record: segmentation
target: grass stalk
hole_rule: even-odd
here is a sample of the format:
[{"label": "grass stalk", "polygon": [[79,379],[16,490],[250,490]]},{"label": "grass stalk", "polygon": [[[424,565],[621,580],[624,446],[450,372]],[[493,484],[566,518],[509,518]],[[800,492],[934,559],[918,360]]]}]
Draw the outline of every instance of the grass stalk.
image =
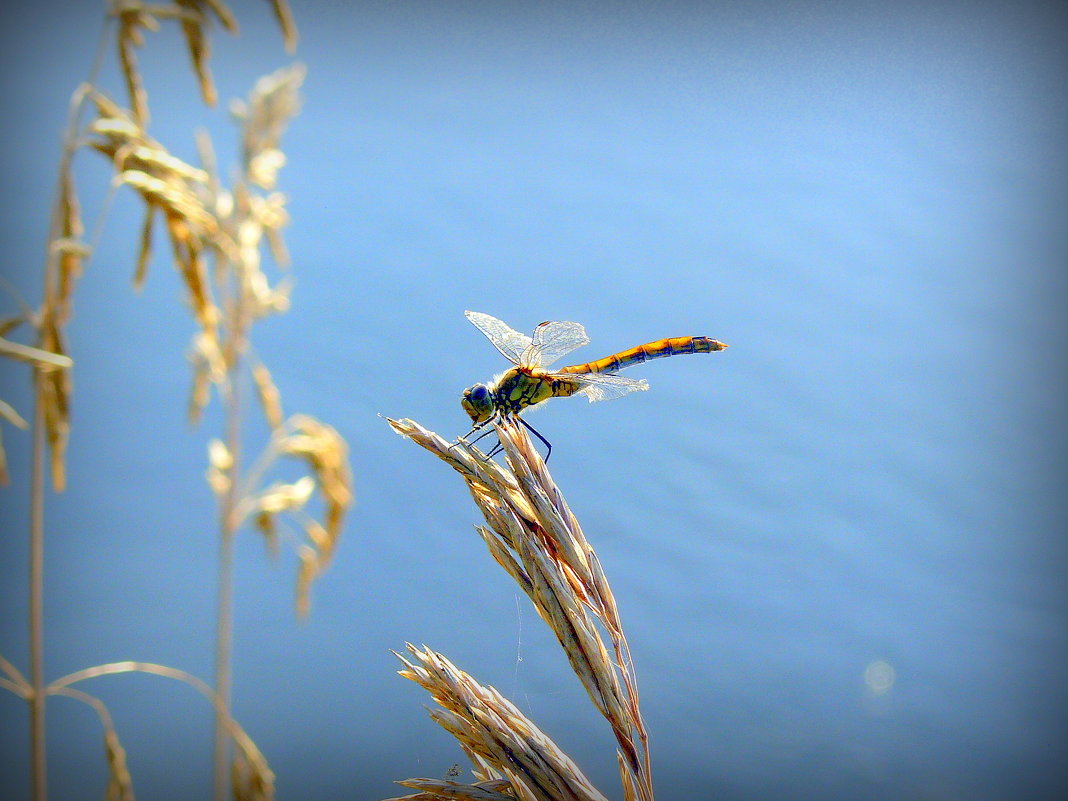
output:
[{"label": "grass stalk", "polygon": [[[215,93],[207,67],[207,9],[233,34],[237,26],[224,2],[193,0],[175,6],[110,3],[88,80],[73,94],[62,146],[56,196],[52,206],[44,273],[43,301],[36,313],[27,307],[14,324],[29,323],[37,330],[33,346],[0,338],[0,356],[34,364],[29,534],[28,677],[0,656],[0,686],[27,700],[30,706],[30,780],[32,801],[47,801],[45,700],[49,694],[70,696],[94,707],[104,724],[109,766],[108,800],[133,798],[123,750],[103,702],[67,685],[82,678],[134,670],[169,676],[189,683],[211,699],[215,712],[214,798],[224,801],[232,788],[235,798],[273,800],[273,776],[257,747],[231,717],[234,537],[250,512],[241,503],[256,504],[257,524],[269,530],[280,513],[300,514],[311,544],[302,545],[297,610],[306,612],[309,585],[329,561],[352,496],[346,444],[332,428],[300,414],[283,423],[277,392],[264,366],[252,367],[279,454],[303,460],[311,473],[295,485],[270,486],[248,499],[237,485],[242,409],[238,385],[253,320],[288,309],[288,284],[272,287],[260,270],[260,240],[265,238],[280,267],[286,264],[280,231],[287,221],[282,194],[259,195],[249,184],[269,192],[282,159],[278,141],[289,118],[296,113],[303,68],[297,65],[260,80],[246,108],[254,112],[243,129],[246,163],[236,192],[223,191],[217,177],[174,158],[147,133],[147,97],[132,54],[142,43],[144,30],[158,30],[160,21],[180,19],[204,99],[213,105]],[[73,289],[95,249],[114,191],[124,184],[138,191],[147,205],[134,284],[140,286],[151,254],[151,227],[163,216],[174,250],[175,264],[185,280],[201,331],[194,418],[209,395],[207,382],[221,385],[229,463],[226,490],[218,492],[219,546],[215,690],[185,672],[147,663],[116,663],[90,668],[46,686],[44,666],[44,524],[46,459],[55,493],[63,491],[72,386],[65,331],[73,310]],[[72,167],[75,155],[85,147],[110,158],[117,174],[90,238],[86,241]],[[97,77],[116,25],[122,71],[131,95],[131,113],[96,88]],[[230,269],[217,271],[230,302],[224,305],[226,342],[219,348],[217,318],[206,266],[212,257]],[[271,2],[290,51],[297,34],[285,0]],[[322,492],[325,508],[322,523],[300,509],[316,486]],[[21,428],[27,424],[9,405],[0,400],[0,416]],[[85,111],[95,109],[95,119],[83,130]],[[0,484],[7,474],[0,447]],[[297,498],[297,486],[308,490]]]},{"label": "grass stalk", "polygon": [[45,801],[47,794],[45,722],[45,697],[43,655],[44,535],[43,515],[44,501],[45,420],[42,379],[39,369],[35,374],[35,390],[32,455],[31,460],[31,486],[29,592],[29,653],[31,693],[29,697],[30,709],[30,751],[31,789],[33,801]]},{"label": "grass stalk", "polygon": [[[225,801],[228,792],[231,743],[230,733],[233,637],[234,542],[240,519],[236,511],[241,500],[239,483],[232,478],[220,499],[219,525],[220,529],[218,577],[217,626],[215,676],[216,707],[214,741],[214,801]],[[230,476],[240,476],[241,446],[241,403],[240,380],[241,359],[246,343],[244,288],[238,275],[234,293],[228,304],[231,349],[227,359],[228,371],[223,393],[226,444],[231,459]]]},{"label": "grass stalk", "polygon": [[[52,682],[44,689],[47,695],[65,695],[82,700],[97,710],[105,729],[105,739],[108,747],[111,779],[121,789],[130,791],[128,795],[115,794],[107,797],[132,801],[129,775],[125,768],[125,754],[118,742],[109,713],[100,701],[80,691],[72,690],[71,685],[87,680],[109,675],[116,675],[134,672],[154,675],[184,683],[196,691],[209,701],[217,712],[225,710],[217,693],[203,680],[183,670],[155,663],[135,661],[121,661],[94,666],[74,672]],[[236,746],[234,797],[254,801],[274,801],[274,774],[263,755],[244,729],[227,714],[225,724],[229,737]]]},{"label": "grass stalk", "polygon": [[213,798],[217,801],[225,801],[228,783],[227,779],[230,753],[230,738],[227,726],[231,699],[232,669],[234,532],[229,523],[228,504],[224,504],[221,516],[221,527],[219,545],[217,589],[217,626],[215,664],[215,686],[218,699],[215,709],[213,773]]},{"label": "grass stalk", "polygon": [[[45,801],[47,797],[47,780],[44,658],[44,470],[48,429],[45,369],[39,359],[34,372],[34,411],[32,433],[30,502],[30,548],[28,621],[29,625],[30,745],[31,796],[34,801]],[[77,137],[85,93],[79,89],[71,100],[64,137],[55,197],[52,204],[45,262],[42,317],[52,314],[57,303],[58,261],[52,245],[63,233],[65,216],[70,215],[65,190],[73,156],[78,147]],[[100,70],[107,42],[108,24],[101,31],[86,84],[94,82]]]},{"label": "grass stalk", "polygon": [[[487,459],[478,448],[462,440],[452,443],[410,420],[387,420],[393,429],[446,462],[461,475],[488,525],[476,527],[494,558],[528,596],[543,621],[549,626],[594,706],[610,725],[618,745],[617,758],[625,801],[653,801],[648,736],[640,713],[636,676],[613,593],[597,557],[570,508],[525,431],[508,418],[493,425],[504,453],[504,465]],[[510,756],[500,760],[486,751],[479,772],[488,778],[507,777],[519,798],[541,801],[570,801],[571,795],[559,789],[520,788],[527,780],[509,775]],[[403,675],[424,684],[425,665],[439,658],[413,652],[425,664],[419,671],[412,663]],[[523,724],[522,739],[529,743],[530,724]],[[466,744],[457,729],[436,718]],[[432,690],[433,697],[442,704],[443,694]]]}]

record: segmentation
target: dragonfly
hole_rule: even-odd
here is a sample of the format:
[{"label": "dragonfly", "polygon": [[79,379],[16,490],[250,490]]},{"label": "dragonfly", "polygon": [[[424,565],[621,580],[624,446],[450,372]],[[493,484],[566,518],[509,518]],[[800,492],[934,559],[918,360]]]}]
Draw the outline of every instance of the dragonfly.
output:
[{"label": "dragonfly", "polygon": [[[536,326],[531,337],[518,332],[499,319],[481,312],[465,311],[465,315],[513,366],[487,383],[479,383],[463,391],[461,405],[473,423],[471,434],[499,419],[509,418],[517,420],[536,436],[547,448],[546,461],[552,449],[552,445],[520,416],[523,411],[552,398],[584,395],[590,403],[621,397],[632,392],[649,390],[648,381],[617,375],[620,370],[653,359],[676,355],[722,351],[728,347],[725,343],[704,336],[667,338],[639,345],[595,361],[552,369],[548,369],[562,357],[590,342],[584,327],[576,322],[548,321]],[[499,443],[486,458],[490,458],[500,447]]]}]

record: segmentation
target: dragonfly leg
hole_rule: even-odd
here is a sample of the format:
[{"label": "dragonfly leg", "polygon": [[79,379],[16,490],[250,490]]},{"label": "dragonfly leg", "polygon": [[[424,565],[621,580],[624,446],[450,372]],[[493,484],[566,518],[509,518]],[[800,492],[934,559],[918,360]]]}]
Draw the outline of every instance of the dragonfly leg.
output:
[{"label": "dragonfly leg", "polygon": [[[484,457],[485,461],[491,460],[495,455],[503,450],[503,447],[498,437],[498,439],[494,446]],[[482,424],[486,426],[485,430],[476,440],[495,432],[494,428],[488,426],[489,420]]]},{"label": "dragonfly leg", "polygon": [[449,451],[459,446],[461,442],[467,443],[466,436],[459,436],[457,440],[449,445]]},{"label": "dragonfly leg", "polygon": [[552,446],[550,442],[526,421],[521,417],[516,416],[516,418],[526,429],[532,433],[546,446],[547,450],[544,461],[547,463],[551,454]]},{"label": "dragonfly leg", "polygon": [[[493,432],[493,429],[485,426],[485,424],[479,427],[484,427],[484,429],[474,440],[470,440],[470,444],[473,444],[489,434]],[[473,433],[475,429],[473,429],[471,433]]]},{"label": "dragonfly leg", "polygon": [[472,444],[476,442],[487,434],[489,430],[484,430],[479,436],[472,440],[467,440],[470,436],[481,429],[484,429],[488,422],[488,420],[475,424],[470,431],[466,434],[457,438],[457,441],[451,444],[449,448],[454,447],[461,442]]},{"label": "dragonfly leg", "polygon": [[[457,446],[462,441],[469,445],[473,445],[486,436],[494,432],[493,428],[488,425],[495,419],[492,417],[480,423],[475,424],[469,432],[450,445],[450,449]],[[481,458],[488,461],[494,455],[499,452],[502,448],[499,442],[485,455]],[[467,438],[482,428],[481,432],[473,439],[468,440]]]}]

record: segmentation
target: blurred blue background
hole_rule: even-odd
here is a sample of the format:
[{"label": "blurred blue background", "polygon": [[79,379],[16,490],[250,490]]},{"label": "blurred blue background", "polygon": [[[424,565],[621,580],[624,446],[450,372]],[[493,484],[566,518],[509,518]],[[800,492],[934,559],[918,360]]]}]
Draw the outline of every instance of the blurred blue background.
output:
[{"label": "blurred blue background", "polygon": [[[458,393],[504,368],[501,357],[461,315],[466,308],[488,312],[525,331],[546,318],[582,321],[593,340],[579,361],[666,336],[705,334],[731,343],[728,353],[655,362],[631,372],[653,390],[601,405],[556,400],[532,420],[554,444],[552,471],[602,559],[618,599],[639,675],[659,799],[1057,799],[1068,797],[1068,542],[1063,487],[1066,464],[1066,40],[1058,3],[442,3],[294,3],[307,75],[304,110],[284,140],[295,307],[253,334],[289,411],[313,414],[336,426],[351,444],[357,501],[332,568],[314,587],[311,618],[294,619],[292,552],[272,564],[252,531],[238,543],[234,711],[277,772],[279,799],[377,799],[402,793],[392,779],[443,775],[463,754],[424,713],[425,693],[397,676],[389,649],[423,641],[510,697],[612,798],[620,797],[612,737],[579,688],[549,633],[472,532],[480,518],[456,475],[393,433],[377,415],[409,416],[449,437],[467,430]],[[68,491],[47,501],[47,677],[122,658],[161,662],[211,679],[216,541],[214,502],[204,480],[207,439],[220,434],[217,407],[197,429],[185,424],[191,323],[161,235],[146,289],[131,292],[139,203],[128,190],[117,193],[95,257],[77,290],[71,338],[76,374]],[[2,10],[4,277],[35,305],[66,102],[92,61],[103,3],[50,2]],[[112,708],[140,799],[205,799],[210,791],[211,712],[185,686],[135,674],[84,683]],[[194,127],[209,127],[224,165],[236,154],[226,112],[201,107],[179,35],[167,27],[140,51],[157,139],[192,160]],[[13,484],[2,492],[0,652],[25,671],[28,435],[5,426]],[[59,697],[48,705],[51,798],[100,797],[107,777],[98,722],[89,708]],[[265,5],[234,1],[242,36],[215,35],[212,64],[221,99],[245,95],[256,77],[289,62]],[[10,798],[28,798],[25,703],[0,695],[0,785]],[[110,176],[102,160],[86,152],[78,168],[86,215],[93,222]],[[3,363],[3,396],[29,417],[27,369]],[[111,51],[101,82],[122,96]]]}]

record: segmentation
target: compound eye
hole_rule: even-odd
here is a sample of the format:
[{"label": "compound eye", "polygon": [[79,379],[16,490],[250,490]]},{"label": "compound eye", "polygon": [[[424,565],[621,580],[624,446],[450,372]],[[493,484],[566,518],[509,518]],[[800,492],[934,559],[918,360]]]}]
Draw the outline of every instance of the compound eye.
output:
[{"label": "compound eye", "polygon": [[486,386],[481,384],[471,387],[470,396],[474,401],[479,402],[486,400],[489,394]]}]

